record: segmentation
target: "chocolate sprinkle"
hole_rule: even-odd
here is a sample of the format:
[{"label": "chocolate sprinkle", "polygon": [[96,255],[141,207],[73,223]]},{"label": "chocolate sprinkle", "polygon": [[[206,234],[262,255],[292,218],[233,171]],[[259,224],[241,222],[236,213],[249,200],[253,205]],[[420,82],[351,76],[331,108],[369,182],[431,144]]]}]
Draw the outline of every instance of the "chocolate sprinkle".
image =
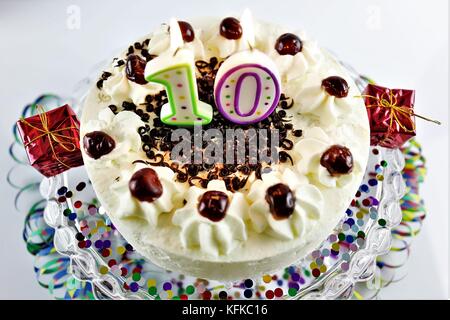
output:
[{"label": "chocolate sprinkle", "polygon": [[116,114],[117,112],[117,106],[112,104],[113,105],[110,105],[108,106],[111,111]]},{"label": "chocolate sprinkle", "polygon": [[106,71],[102,73],[101,78],[103,80],[107,80],[112,74],[113,73],[107,72]]},{"label": "chocolate sprinkle", "polygon": [[129,46],[128,50],[127,55],[130,55],[134,53],[134,47],[133,46]]},{"label": "chocolate sprinkle", "polygon": [[119,67],[125,65],[125,61],[123,60],[118,60],[116,65],[115,66],[115,67]]},{"label": "chocolate sprinkle", "polygon": [[98,80],[96,84],[96,86],[100,91],[103,87],[103,80]]},{"label": "chocolate sprinkle", "polygon": [[293,161],[292,157],[286,152],[284,151],[280,151],[279,154],[279,161],[283,163],[287,162],[288,159],[291,163],[292,166],[294,164]]}]

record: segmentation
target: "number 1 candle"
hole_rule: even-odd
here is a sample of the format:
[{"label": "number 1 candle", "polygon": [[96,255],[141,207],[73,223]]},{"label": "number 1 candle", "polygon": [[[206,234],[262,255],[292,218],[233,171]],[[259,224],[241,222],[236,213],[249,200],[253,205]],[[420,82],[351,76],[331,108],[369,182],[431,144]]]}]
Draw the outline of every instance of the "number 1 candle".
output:
[{"label": "number 1 candle", "polygon": [[170,125],[183,126],[204,125],[210,123],[212,119],[212,107],[208,104],[203,102],[198,99],[197,85],[195,73],[194,55],[192,51],[181,48],[184,44],[179,26],[177,20],[172,19],[170,25],[171,47],[167,54],[163,54],[147,63],[145,71],[145,79],[149,82],[159,83],[165,87],[168,98],[168,103],[162,106],[160,118],[163,123]]},{"label": "number 1 candle", "polygon": [[216,78],[214,91],[216,104],[218,109],[223,116],[230,121],[240,124],[249,124],[261,121],[268,117],[276,107],[280,98],[280,78],[275,64],[268,56],[257,50],[253,49],[236,53],[227,59],[222,65],[218,71]]}]

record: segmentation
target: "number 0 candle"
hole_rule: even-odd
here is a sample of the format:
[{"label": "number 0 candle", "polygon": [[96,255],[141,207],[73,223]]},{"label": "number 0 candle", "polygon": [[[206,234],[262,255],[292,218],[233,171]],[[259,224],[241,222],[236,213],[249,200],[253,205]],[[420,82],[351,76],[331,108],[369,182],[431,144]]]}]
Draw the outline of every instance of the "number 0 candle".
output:
[{"label": "number 0 candle", "polygon": [[218,71],[216,78],[214,91],[216,104],[218,109],[223,116],[230,121],[240,124],[249,124],[261,121],[269,116],[277,106],[280,98],[280,79],[276,65],[268,56],[257,50],[250,50],[237,53],[228,58],[222,65]]},{"label": "number 0 candle", "polygon": [[167,53],[156,58],[147,63],[145,71],[145,77],[148,82],[153,82],[158,83],[164,86],[168,97],[168,103],[162,106],[160,119],[164,123],[170,125],[183,126],[204,125],[210,123],[212,119],[212,107],[208,104],[203,102],[198,99],[197,85],[195,73],[194,55],[192,51],[182,48],[183,42],[180,29],[177,21],[173,19],[170,24],[171,40],[171,50]]}]

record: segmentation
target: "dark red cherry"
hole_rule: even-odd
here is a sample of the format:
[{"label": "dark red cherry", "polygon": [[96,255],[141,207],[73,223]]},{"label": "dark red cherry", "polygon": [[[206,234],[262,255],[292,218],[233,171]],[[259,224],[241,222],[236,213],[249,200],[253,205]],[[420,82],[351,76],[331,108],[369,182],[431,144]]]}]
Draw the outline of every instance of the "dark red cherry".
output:
[{"label": "dark red cherry", "polygon": [[192,26],[188,22],[182,21],[178,21],[179,26],[182,34],[183,40],[186,42],[191,42],[194,40],[195,36],[194,30]]},{"label": "dark red cherry", "polygon": [[147,61],[137,55],[133,54],[129,54],[127,59],[126,66],[126,75],[129,80],[142,85],[148,83],[146,82],[144,74]]},{"label": "dark red cherry", "polygon": [[137,198],[139,201],[152,202],[161,197],[163,191],[163,187],[156,172],[151,168],[143,168],[134,173],[129,182],[129,189],[133,197]]},{"label": "dark red cherry", "polygon": [[349,88],[348,84],[345,79],[342,78],[337,76],[332,76],[327,78],[322,81],[322,87],[329,95],[334,96],[338,98],[343,98],[347,96],[348,94]]},{"label": "dark red cherry", "polygon": [[88,133],[83,137],[83,141],[84,149],[88,156],[94,159],[98,159],[102,156],[110,153],[115,147],[115,142],[113,138],[107,134],[101,131],[94,131],[89,133]]},{"label": "dark red cherry", "polygon": [[229,205],[229,200],[227,194],[223,192],[219,191],[206,191],[201,197],[198,204],[198,212],[204,217],[214,222],[218,222],[224,218]]},{"label": "dark red cherry", "polygon": [[303,45],[301,40],[297,35],[290,33],[285,33],[278,38],[275,44],[275,50],[281,55],[295,55],[300,52],[302,51],[302,49]]},{"label": "dark red cherry", "polygon": [[228,18],[223,19],[220,25],[220,34],[227,39],[234,40],[240,39],[242,35],[243,32],[242,27],[239,21],[235,18],[231,17],[226,17]]},{"label": "dark red cherry", "polygon": [[285,184],[280,183],[267,188],[266,195],[265,199],[269,205],[271,213],[275,220],[280,220],[289,218],[293,214],[295,207],[295,203],[296,199],[291,189]]},{"label": "dark red cherry", "polygon": [[333,176],[338,176],[343,174],[347,174],[351,172],[353,168],[353,158],[352,154],[349,149],[343,146],[339,145],[333,145],[323,153],[320,160],[320,164],[327,169],[328,172]]}]

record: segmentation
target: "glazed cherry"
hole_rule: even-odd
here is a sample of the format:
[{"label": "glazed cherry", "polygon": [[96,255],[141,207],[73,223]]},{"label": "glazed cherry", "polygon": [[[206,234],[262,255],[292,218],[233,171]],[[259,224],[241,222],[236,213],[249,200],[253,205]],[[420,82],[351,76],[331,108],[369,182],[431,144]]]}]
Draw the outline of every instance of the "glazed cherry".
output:
[{"label": "glazed cherry", "polygon": [[242,27],[238,19],[232,17],[228,17],[228,18],[223,19],[220,25],[220,34],[227,39],[232,40],[236,40],[241,38],[243,32]]},{"label": "glazed cherry", "polygon": [[267,188],[265,200],[269,205],[270,211],[275,220],[280,220],[289,218],[293,214],[295,207],[295,203],[296,199],[291,189],[285,184],[280,183]]},{"label": "glazed cherry", "polygon": [[214,222],[218,222],[224,218],[226,214],[226,210],[228,209],[229,201],[227,194],[223,192],[219,191],[206,191],[201,197],[198,204],[198,212],[204,217]]},{"label": "glazed cherry", "polygon": [[178,21],[179,26],[182,34],[183,40],[186,42],[191,42],[194,40],[195,36],[194,30],[192,26],[188,22],[184,21]]},{"label": "glazed cherry", "polygon": [[113,138],[107,134],[101,131],[95,131],[88,133],[83,137],[83,143],[85,152],[86,151],[87,155],[94,159],[98,159],[102,156],[110,153],[115,147],[115,142]]},{"label": "glazed cherry", "polygon": [[285,33],[278,38],[275,44],[275,50],[281,55],[295,55],[300,52],[302,51],[302,49],[303,45],[301,40],[297,35],[290,33]]},{"label": "glazed cherry", "polygon": [[139,201],[152,202],[159,198],[163,192],[163,187],[156,172],[151,168],[143,168],[134,173],[129,182],[129,189],[133,197],[137,198]]},{"label": "glazed cherry", "polygon": [[352,172],[353,166],[353,158],[352,154],[349,149],[343,146],[339,145],[333,145],[325,151],[322,155],[320,160],[320,164],[327,169],[328,172],[333,176],[338,176],[344,174],[348,174]]},{"label": "glazed cherry", "polygon": [[126,66],[126,75],[129,80],[142,85],[147,83],[147,82],[144,75],[146,64],[148,62],[137,55],[133,54],[129,54],[127,59]]},{"label": "glazed cherry", "polygon": [[349,88],[348,84],[345,79],[342,78],[337,76],[332,76],[327,78],[322,81],[322,87],[329,95],[334,96],[338,98],[343,98],[347,96],[348,94]]}]

